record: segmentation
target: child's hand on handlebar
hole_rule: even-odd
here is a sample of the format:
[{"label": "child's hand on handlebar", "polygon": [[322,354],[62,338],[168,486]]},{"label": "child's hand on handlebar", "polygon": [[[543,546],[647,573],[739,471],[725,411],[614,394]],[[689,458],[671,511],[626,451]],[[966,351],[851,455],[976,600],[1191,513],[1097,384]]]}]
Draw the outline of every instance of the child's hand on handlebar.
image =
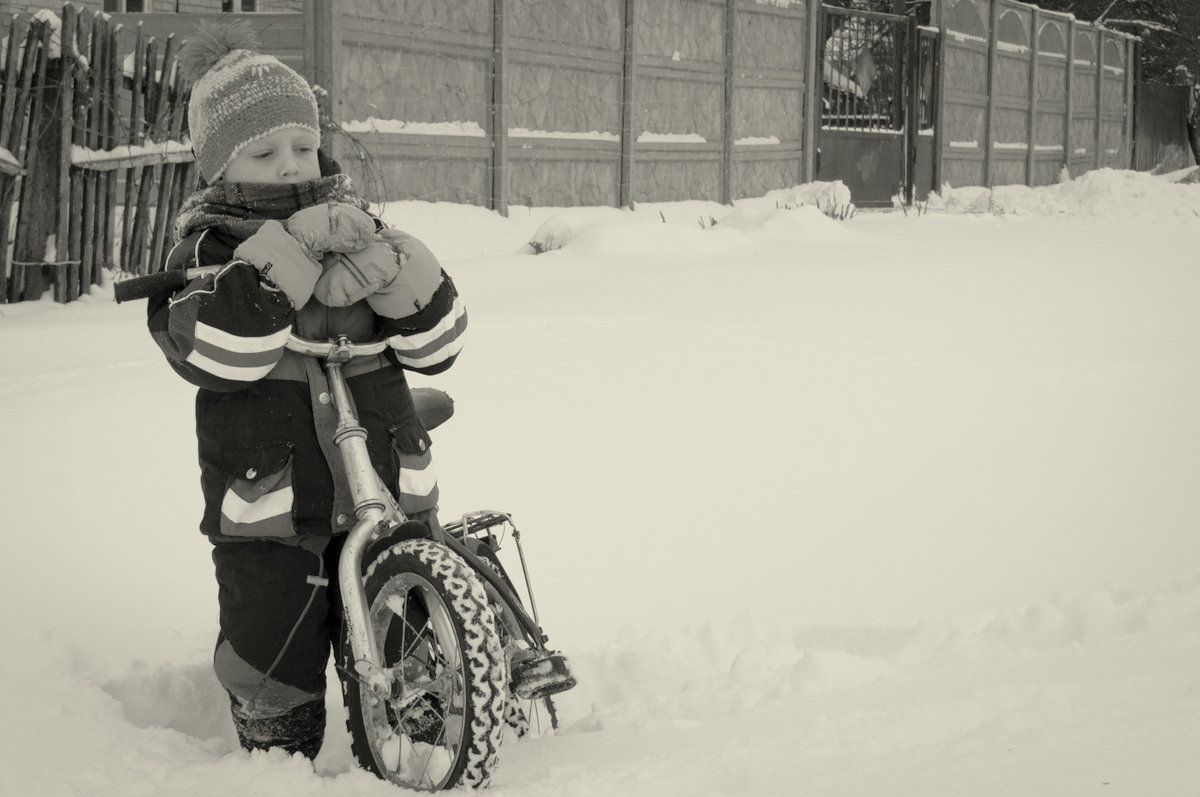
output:
[{"label": "child's hand on handlebar", "polygon": [[358,251],[370,243],[376,230],[375,219],[354,205],[344,203],[328,202],[302,209],[291,216],[285,224],[286,229],[307,251],[312,259],[318,260],[328,252],[347,252]]}]

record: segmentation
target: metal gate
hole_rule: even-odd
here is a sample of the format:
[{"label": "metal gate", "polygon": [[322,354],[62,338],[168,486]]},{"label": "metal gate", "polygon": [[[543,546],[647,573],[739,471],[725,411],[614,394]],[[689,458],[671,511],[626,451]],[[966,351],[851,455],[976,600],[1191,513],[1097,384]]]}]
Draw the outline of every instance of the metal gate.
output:
[{"label": "metal gate", "polygon": [[916,17],[824,5],[821,12],[819,62],[823,73],[818,140],[818,180],[842,180],[850,190],[856,205],[863,207],[890,206],[896,196],[909,203],[927,195],[933,183],[934,157],[934,131],[938,44],[937,31],[917,26]]}]

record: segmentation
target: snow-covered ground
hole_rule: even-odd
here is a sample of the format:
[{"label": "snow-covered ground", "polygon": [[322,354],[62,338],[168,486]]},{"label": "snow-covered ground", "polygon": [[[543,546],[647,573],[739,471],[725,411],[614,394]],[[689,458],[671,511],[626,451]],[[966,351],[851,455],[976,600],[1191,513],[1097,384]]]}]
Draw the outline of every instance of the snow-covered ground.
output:
[{"label": "snow-covered ground", "polygon": [[[839,223],[800,203],[831,186],[796,189],[727,207],[697,201],[619,209],[513,209],[508,219],[473,207],[402,202],[384,208],[386,218],[426,239],[454,275],[472,313],[467,348],[452,372],[432,381],[456,397],[458,415],[435,434],[444,510],[508,509],[521,527],[539,608],[553,643],[571,655],[582,684],[559,700],[560,731],[506,746],[491,792],[505,797],[679,795],[1194,797],[1200,788],[1200,184],[1104,171],[1053,188],[949,191],[927,214],[865,213]],[[0,580],[0,795],[53,797],[387,795],[396,790],[353,768],[335,694],[327,743],[316,764],[237,750],[223,695],[209,669],[217,613],[207,544],[200,534],[191,391],[166,365],[144,330],[142,306],[113,304],[104,290],[68,307],[42,302],[0,307],[0,431],[5,575]]]}]

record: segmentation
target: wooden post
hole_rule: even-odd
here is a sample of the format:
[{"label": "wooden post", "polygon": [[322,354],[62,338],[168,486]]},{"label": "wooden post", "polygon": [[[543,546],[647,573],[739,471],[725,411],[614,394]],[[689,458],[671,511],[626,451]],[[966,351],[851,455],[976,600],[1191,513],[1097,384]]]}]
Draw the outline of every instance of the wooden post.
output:
[{"label": "wooden post", "polygon": [[[146,81],[146,36],[143,24],[139,21],[137,25],[133,57],[132,89],[130,102],[131,120],[128,131],[127,143],[131,146],[142,145],[144,138],[144,129],[140,121],[143,116],[143,93],[142,88]],[[138,273],[130,267],[133,260],[132,252],[133,233],[135,222],[133,212],[136,205],[135,199],[137,186],[143,173],[142,168],[136,167],[128,171],[125,183],[124,206],[121,228],[122,232],[119,258],[120,268],[131,273]]]},{"label": "wooden post", "polygon": [[726,0],[724,20],[724,65],[723,98],[722,153],[720,192],[722,204],[731,205],[733,200],[734,115],[735,65],[736,5],[738,0]]},{"label": "wooden post", "polygon": [[[72,168],[70,195],[70,208],[68,248],[68,258],[79,265],[81,289],[85,278],[87,262],[84,257],[85,221],[85,185],[88,178],[86,172]],[[70,119],[73,145],[86,145],[87,137],[88,109],[81,104],[74,108]],[[91,53],[93,14],[84,13],[77,18],[77,30],[78,52]],[[77,96],[88,96],[89,69],[76,69],[74,91]]]},{"label": "wooden post", "polygon": [[[123,74],[123,67],[119,53],[119,38],[122,24],[113,24],[108,27],[107,56],[107,113],[104,118],[105,125],[101,148],[106,150],[116,148],[119,130],[119,97]],[[103,211],[100,236],[102,246],[98,249],[101,254],[92,275],[92,284],[100,285],[103,277],[102,269],[115,267],[115,225],[117,170],[107,172],[102,181],[103,189]]]},{"label": "wooden post", "polygon": [[[28,90],[21,91],[22,80],[18,73],[19,47],[11,46],[7,48],[3,81],[0,85],[0,145],[8,150],[20,164],[20,151],[16,142],[21,140],[20,132],[13,132],[24,128],[24,111],[18,112],[19,107],[24,107],[22,96],[27,97]],[[19,182],[20,171],[12,170],[16,173],[0,173],[0,304],[19,299],[19,292],[16,287],[23,271],[10,263],[9,248],[12,232],[10,212]],[[9,25],[9,42],[16,42],[24,37],[28,24],[26,18],[14,14]]]},{"label": "wooden post", "polygon": [[[18,48],[12,47],[5,47],[6,59],[3,73],[0,77],[0,145],[7,144],[11,127],[11,120],[16,99],[16,80]],[[13,15],[9,21],[8,34],[10,42],[17,40],[21,25],[24,21],[20,15]]]},{"label": "wooden post", "polygon": [[[98,141],[99,114],[98,109],[102,84],[98,73],[103,55],[104,30],[107,25],[103,16],[96,14],[91,16],[88,61],[89,67],[85,72],[87,82],[86,95],[92,99],[85,112],[81,113],[83,124],[83,140],[76,142],[88,149],[96,149]],[[97,173],[83,169],[83,191],[81,207],[81,266],[84,281],[90,279],[94,269],[96,239],[97,235]]]},{"label": "wooden post", "polygon": [[821,16],[821,0],[806,0],[805,46],[805,96],[802,106],[804,110],[802,137],[803,159],[803,181],[808,182],[816,181],[817,177],[818,122],[820,115],[820,103],[822,94],[823,78],[822,68],[818,61],[819,45],[818,32]]},{"label": "wooden post", "polygon": [[[167,37],[159,80],[157,109],[154,121],[157,140],[161,143],[178,140],[181,136],[183,96],[182,80],[176,67],[177,53],[177,38],[172,34]],[[175,213],[172,207],[172,200],[177,193],[178,177],[184,172],[180,164],[168,163],[163,168],[160,182],[147,272],[152,273],[162,270],[163,255],[171,229],[168,225],[173,221]]]},{"label": "wooden post", "polygon": [[[179,208],[186,196],[191,193],[197,183],[198,169],[192,160],[175,165],[173,180],[168,197],[169,203],[167,217],[173,224]],[[176,68],[174,86],[174,105],[171,112],[170,130],[172,140],[181,140],[184,123],[184,115],[187,105],[183,80]],[[163,257],[158,257],[155,261],[159,270],[163,268]]]},{"label": "wooden post", "polygon": [[[94,27],[94,33],[100,37],[98,57],[92,67],[96,70],[93,99],[93,114],[94,136],[92,149],[101,151],[107,148],[108,112],[112,102],[109,92],[112,84],[109,77],[111,70],[108,32],[115,23],[111,18]],[[94,188],[94,206],[92,220],[92,257],[84,289],[101,274],[106,258],[106,240],[107,184],[105,174],[97,172],[93,175]]]},{"label": "wooden post", "polygon": [[1040,54],[1040,48],[1039,44],[1040,8],[1034,6],[1032,10],[1031,23],[1031,34],[1030,75],[1029,88],[1030,92],[1026,168],[1026,186],[1034,187],[1036,180],[1036,137],[1037,126]]},{"label": "wooden post", "polygon": [[64,262],[63,270],[67,302],[79,298],[82,286],[79,262],[69,253],[70,227],[72,214],[70,202],[71,188],[71,146],[73,129],[74,93],[76,62],[74,57],[77,13],[72,5],[66,4],[63,9],[60,48],[59,116],[58,123],[59,138],[57,146],[59,156],[57,176],[56,221],[56,239],[57,259]]},{"label": "wooden post", "polygon": [[618,193],[618,199],[620,207],[633,207],[634,142],[635,88],[636,77],[635,72],[636,59],[635,54],[636,0],[624,0],[623,33],[622,41],[623,53],[622,80],[621,135],[620,171]]},{"label": "wooden post", "polygon": [[[144,263],[148,245],[148,236],[152,228],[149,222],[150,208],[150,198],[156,175],[161,172],[161,166],[147,166],[141,168],[128,170],[127,174],[139,173],[137,203],[133,211],[132,239],[129,246],[128,259],[122,264],[122,268],[136,274],[147,273]],[[157,61],[157,40],[151,39],[146,45],[145,50],[138,52],[134,57],[145,59],[148,71],[152,74]],[[149,89],[149,84],[143,87],[135,86],[134,93]],[[135,124],[142,128],[142,120],[135,120]],[[140,136],[139,143],[144,142],[144,136]],[[158,113],[161,109],[156,108],[153,112]],[[126,208],[127,215],[131,209]]]},{"label": "wooden post", "polygon": [[[166,196],[165,206],[160,202],[159,213],[165,213],[165,219],[162,223],[168,234],[172,232],[178,211],[184,199],[195,189],[198,182],[198,169],[192,160],[169,165],[167,172],[171,179],[163,185],[159,196]],[[168,140],[181,140],[188,97],[180,69],[166,70],[164,65],[164,80],[171,75],[170,90],[171,106],[168,131]],[[155,250],[152,263],[156,271],[163,270],[166,254],[161,250]],[[167,233],[156,237],[165,246],[168,242]],[[167,52],[172,53],[169,39]],[[178,61],[176,49],[174,59]]]},{"label": "wooden post", "polygon": [[[49,24],[35,20],[26,39],[26,64],[34,57],[37,63],[32,78],[33,97],[28,128],[28,142],[23,160],[26,172],[23,181],[13,253],[13,282],[9,289],[20,293],[13,299],[38,300],[45,289],[46,267],[49,260],[58,261],[57,255],[47,251],[48,242],[57,231],[55,205],[58,182],[57,174],[60,158],[56,147],[60,137],[56,134],[61,121],[57,89],[60,61],[50,67],[48,57],[51,32]],[[65,291],[61,280],[55,280],[55,300],[65,302]]]},{"label": "wooden post", "polygon": [[987,97],[985,110],[984,147],[984,183],[986,187],[992,187],[993,181],[992,169],[994,138],[995,96],[995,88],[998,54],[998,34],[999,0],[990,0],[990,15],[988,39]]},{"label": "wooden post", "polygon": [[493,40],[488,109],[488,134],[491,145],[490,166],[490,207],[506,217],[508,209],[508,124],[505,109],[506,33],[504,0],[493,0],[492,11]]}]

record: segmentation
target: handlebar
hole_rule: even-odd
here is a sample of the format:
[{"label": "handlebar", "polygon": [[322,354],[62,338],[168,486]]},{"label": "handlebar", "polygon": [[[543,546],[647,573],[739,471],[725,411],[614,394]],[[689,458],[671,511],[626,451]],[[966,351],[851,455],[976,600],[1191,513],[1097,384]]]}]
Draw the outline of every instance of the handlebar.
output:
[{"label": "handlebar", "polygon": [[[219,272],[220,266],[208,266],[160,272],[153,274],[126,278],[114,284],[114,298],[117,303],[148,298],[182,289],[195,279],[206,274]],[[285,344],[287,349],[303,355],[315,357],[327,362],[346,362],[354,358],[380,354],[388,348],[386,341],[376,341],[364,343],[353,343],[343,336],[335,340],[318,341],[305,339],[291,334]]]},{"label": "handlebar", "polygon": [[142,299],[148,299],[161,294],[174,292],[185,287],[193,280],[203,275],[219,271],[219,267],[207,266],[181,270],[165,271],[147,275],[127,278],[113,284],[114,298],[117,303]]},{"label": "handlebar", "polygon": [[380,354],[388,348],[387,342],[383,340],[363,343],[352,343],[343,335],[335,340],[323,341],[309,340],[290,334],[284,346],[289,350],[304,355],[318,358],[326,362],[343,363],[355,358]]}]

